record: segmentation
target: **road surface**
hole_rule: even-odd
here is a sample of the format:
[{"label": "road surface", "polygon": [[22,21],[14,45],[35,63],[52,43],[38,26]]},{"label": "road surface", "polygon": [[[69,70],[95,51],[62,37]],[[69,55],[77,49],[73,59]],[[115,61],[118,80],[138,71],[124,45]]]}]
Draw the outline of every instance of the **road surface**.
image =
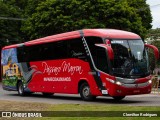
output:
[{"label": "road surface", "polygon": [[139,95],[129,96],[125,97],[122,101],[116,102],[110,97],[97,97],[96,101],[88,102],[82,100],[79,95],[75,95],[61,94],[54,94],[53,96],[47,97],[42,96],[42,94],[40,93],[35,93],[29,96],[22,97],[18,95],[16,91],[6,91],[2,89],[2,85],[0,82],[0,100],[18,101],[31,102],[49,103],[52,104],[100,104],[121,105],[138,106],[160,106],[160,93],[143,95]]}]

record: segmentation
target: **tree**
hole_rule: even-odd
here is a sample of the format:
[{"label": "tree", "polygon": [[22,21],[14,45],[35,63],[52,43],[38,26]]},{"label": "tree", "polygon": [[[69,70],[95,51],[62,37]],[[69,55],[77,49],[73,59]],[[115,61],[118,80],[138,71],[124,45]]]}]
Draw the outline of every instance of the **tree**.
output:
[{"label": "tree", "polygon": [[[147,35],[147,39],[148,38],[146,41],[151,44],[155,45],[159,50],[160,52],[160,41],[158,40],[160,37],[160,28],[156,28],[158,29],[150,29]],[[152,69],[153,71],[156,66],[154,65],[157,65],[157,67],[160,67],[160,60],[156,60],[154,54],[153,50],[149,50],[149,58],[151,67],[151,71]]]},{"label": "tree", "polygon": [[147,33],[147,37],[152,39],[155,40],[159,38],[160,38],[160,28],[156,28],[158,29],[153,29],[149,30],[148,35]]},{"label": "tree", "polygon": [[14,21],[12,20],[6,19],[12,17],[15,18],[19,18],[20,16],[19,12],[14,7],[4,3],[1,0],[0,2],[0,15],[1,15],[0,17],[2,17],[7,18],[5,19],[3,19],[1,18],[0,21],[0,41],[2,46],[10,43],[17,43],[20,39],[21,37],[19,36],[20,28],[20,22],[18,21]]},{"label": "tree", "polygon": [[136,13],[140,16],[142,21],[144,21],[142,23],[145,28],[149,30],[150,29],[152,28],[151,21],[152,23],[152,18],[150,9],[148,4],[146,4],[146,0],[134,0],[130,1],[132,0],[127,0],[130,6],[134,8],[135,10],[136,8]]},{"label": "tree", "polygon": [[26,4],[24,8],[24,13],[26,17],[31,17],[32,13],[33,14],[40,3],[45,1],[47,0],[28,0],[25,2]]},{"label": "tree", "polygon": [[[144,38],[148,37],[146,36],[148,32],[148,29],[149,31],[152,27],[151,22],[152,24],[152,18],[150,9],[148,4],[146,4],[146,0],[134,0],[130,1],[132,0],[127,0],[130,7],[133,7],[136,11],[136,13],[140,18],[142,22],[142,28],[143,26],[142,30],[144,30],[141,32],[144,32],[140,35]],[[136,31],[135,32],[136,34]]]},{"label": "tree", "polygon": [[3,3],[10,5],[14,7],[18,7],[20,11],[21,10],[24,10],[26,5],[27,5],[27,1],[29,0],[3,0]]},{"label": "tree", "polygon": [[149,7],[146,3],[146,0],[131,0],[133,1],[127,0],[88,0],[90,1],[83,0],[1,0],[0,3],[1,6],[0,11],[0,17],[26,18],[28,20],[23,22],[23,25],[21,29],[21,21],[5,20],[0,19],[0,40],[4,39],[6,42],[6,39],[12,40],[13,39],[17,40],[21,39],[25,39],[27,40],[46,36],[50,35],[79,29],[88,28],[112,28],[125,30],[134,32],[138,34],[143,38],[146,36],[147,30],[151,28],[151,24],[152,19]]},{"label": "tree", "polygon": [[[133,0],[135,1],[131,2],[128,0],[116,0],[94,0],[90,1],[82,0],[47,0],[43,2],[42,2],[36,7],[35,11],[32,15],[24,24],[22,28],[23,31],[32,39],[46,36],[50,35],[64,32],[69,31],[86,28],[112,28],[125,30],[134,32],[140,35],[144,38],[146,34],[148,29],[152,26],[150,24],[151,22],[151,15],[149,12],[149,8],[145,1],[143,0],[139,0],[140,1],[144,1],[142,5],[138,5],[140,4],[135,2],[138,1],[138,0]],[[148,12],[140,11],[136,10],[143,7],[145,7]],[[143,20],[148,17],[149,17],[149,19],[147,23],[143,23],[142,20]],[[144,14],[143,16],[141,15]]]},{"label": "tree", "polygon": [[[160,65],[160,60],[156,60],[154,54],[153,50],[149,50],[149,59],[152,72],[155,68],[156,67],[158,67],[159,69]],[[160,41],[156,40],[154,40],[154,42],[153,40],[151,44],[157,47],[159,50],[160,52]],[[159,55],[160,55],[160,54],[159,53]]]}]

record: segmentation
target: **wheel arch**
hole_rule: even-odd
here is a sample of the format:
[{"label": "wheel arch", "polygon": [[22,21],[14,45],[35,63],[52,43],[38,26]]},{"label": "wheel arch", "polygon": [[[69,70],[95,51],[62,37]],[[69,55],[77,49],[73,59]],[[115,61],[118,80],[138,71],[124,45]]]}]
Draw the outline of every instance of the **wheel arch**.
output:
[{"label": "wheel arch", "polygon": [[18,91],[18,86],[19,82],[22,82],[22,80],[18,80],[16,86],[16,87]]},{"label": "wheel arch", "polygon": [[80,93],[80,88],[83,83],[87,83],[89,85],[88,81],[85,79],[81,79],[78,83],[78,93]]}]

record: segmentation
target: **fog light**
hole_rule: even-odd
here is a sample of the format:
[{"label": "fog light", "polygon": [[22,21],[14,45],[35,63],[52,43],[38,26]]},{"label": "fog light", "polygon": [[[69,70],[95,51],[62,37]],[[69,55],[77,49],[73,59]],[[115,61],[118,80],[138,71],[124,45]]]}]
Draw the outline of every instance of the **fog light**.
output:
[{"label": "fog light", "polygon": [[118,85],[122,85],[122,83],[118,81],[115,83]]},{"label": "fog light", "polygon": [[121,90],[117,90],[117,93],[121,93],[122,91]]},{"label": "fog light", "polygon": [[107,84],[103,82],[103,86],[105,87],[106,85]]}]

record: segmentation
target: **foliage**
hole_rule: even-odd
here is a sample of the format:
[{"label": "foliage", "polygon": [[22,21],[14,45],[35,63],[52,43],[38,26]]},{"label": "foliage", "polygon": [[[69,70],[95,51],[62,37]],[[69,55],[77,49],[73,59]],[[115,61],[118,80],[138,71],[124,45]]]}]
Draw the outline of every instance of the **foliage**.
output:
[{"label": "foliage", "polygon": [[[149,41],[148,42],[152,41],[151,42],[151,44],[155,45],[159,50],[160,52],[160,41],[157,39],[160,39],[160,28],[156,28],[158,29],[153,29],[149,30],[149,33],[147,35],[148,40],[151,40]],[[151,70],[154,70],[155,67],[160,67],[160,60],[156,61],[154,55],[153,51],[151,49],[149,52],[149,56],[151,68]]]},{"label": "foliage", "polygon": [[35,10],[38,6],[38,3],[39,5],[42,1],[43,2],[47,0],[26,0],[26,6],[24,8],[24,13],[25,17],[30,18],[31,16],[35,11]]},{"label": "foliage", "polygon": [[19,42],[23,40],[23,39],[28,40],[46,36],[59,33],[70,31],[87,28],[109,28],[120,29],[134,32],[138,34],[144,38],[147,32],[151,27],[152,18],[149,7],[146,3],[146,0],[131,0],[133,1],[127,0],[91,0],[88,1],[84,0],[0,0],[0,17],[4,17],[23,18],[27,19],[26,21],[22,21],[24,25],[21,25],[21,21],[8,20],[4,19],[0,19],[0,39],[3,44],[11,44]]},{"label": "foliage", "polygon": [[[141,34],[142,38],[145,38],[147,33],[148,33],[148,30],[152,28],[152,25],[149,23],[152,23],[152,18],[150,9],[148,4],[146,4],[146,0],[134,0],[130,1],[132,0],[127,0],[130,6],[134,8],[136,10],[136,14],[140,17],[142,23],[139,33],[140,31],[140,36]],[[137,33],[136,30],[135,33]]]},{"label": "foliage", "polygon": [[[94,0],[90,1],[82,0],[44,0],[46,1],[42,1],[35,5],[35,4],[30,5],[27,13],[31,13],[32,14],[23,25],[22,30],[32,39],[33,39],[50,35],[79,29],[90,28],[112,28],[125,30],[134,32],[140,35],[144,38],[147,32],[147,30],[151,28],[151,14],[148,6],[144,0],[132,0],[134,1],[126,0],[113,0]],[[145,10],[140,10],[138,9],[145,7]],[[31,12],[29,9],[32,8]],[[35,9],[34,13],[33,9]],[[145,21],[145,23],[143,22],[141,21]],[[140,2],[141,4],[138,3]]]},{"label": "foliage", "polygon": [[3,3],[10,5],[14,7],[20,8],[18,9],[20,10],[24,10],[24,9],[27,4],[27,1],[29,0],[3,0]]},{"label": "foliage", "polygon": [[[151,70],[154,70],[155,67],[160,67],[160,60],[156,60],[154,55],[153,51],[150,50],[149,52],[149,56],[150,60]],[[151,44],[156,46],[160,52],[160,41],[156,40],[151,43]]]},{"label": "foliage", "polygon": [[149,30],[149,32],[147,36],[147,37],[152,39],[155,40],[159,38],[160,38],[160,28],[156,28],[158,29],[153,29]]},{"label": "foliage", "polygon": [[[20,28],[21,26],[19,21],[15,21],[7,19],[0,19],[0,41],[2,46],[7,44],[9,42],[13,43],[17,42],[20,38],[19,32],[20,34]],[[1,1],[0,2],[0,16],[3,17],[7,18],[10,17],[16,18],[20,17],[20,15],[17,9],[10,5],[6,4]]]},{"label": "foliage", "polygon": [[143,21],[142,24],[146,29],[150,29],[152,26],[150,23],[152,22],[152,18],[150,9],[148,4],[146,4],[146,0],[134,0],[130,1],[132,0],[127,0],[131,7],[134,7],[132,8],[136,9],[137,12],[136,13],[140,16],[142,21]]},{"label": "foliage", "polygon": [[[21,29],[21,21],[19,20],[14,20],[11,18],[24,18],[24,19],[28,17],[31,12],[27,12],[33,10],[33,14],[34,10],[37,6],[36,4],[37,4],[41,1],[39,0],[6,0],[1,0],[0,3],[1,8],[0,9],[0,17],[4,17],[0,19],[0,42],[1,46],[9,45],[10,44],[19,43],[23,41],[26,37],[22,32],[20,29]],[[30,7],[31,5],[32,3],[32,7]],[[35,8],[34,9],[30,9],[33,8]]]}]

